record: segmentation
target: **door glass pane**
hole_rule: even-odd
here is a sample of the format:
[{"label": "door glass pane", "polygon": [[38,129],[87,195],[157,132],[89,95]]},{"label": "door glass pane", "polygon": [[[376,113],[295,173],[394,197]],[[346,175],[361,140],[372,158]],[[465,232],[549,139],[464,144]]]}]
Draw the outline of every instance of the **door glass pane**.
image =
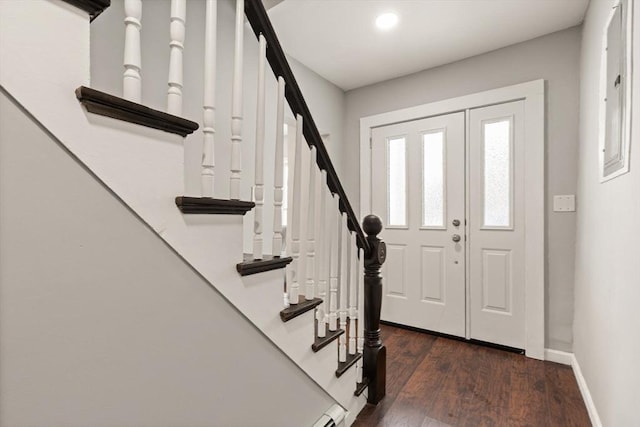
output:
[{"label": "door glass pane", "polygon": [[440,132],[428,133],[423,135],[423,214],[422,225],[428,227],[440,227],[444,226],[444,134],[441,130]]},{"label": "door glass pane", "polygon": [[497,227],[507,227],[511,226],[510,222],[511,212],[511,156],[510,131],[511,123],[509,119],[489,123],[485,123],[483,127],[484,151],[484,226]]},{"label": "door glass pane", "polygon": [[390,226],[407,226],[406,207],[406,145],[404,137],[390,138],[387,143],[388,159],[388,180],[388,192],[388,221]]}]

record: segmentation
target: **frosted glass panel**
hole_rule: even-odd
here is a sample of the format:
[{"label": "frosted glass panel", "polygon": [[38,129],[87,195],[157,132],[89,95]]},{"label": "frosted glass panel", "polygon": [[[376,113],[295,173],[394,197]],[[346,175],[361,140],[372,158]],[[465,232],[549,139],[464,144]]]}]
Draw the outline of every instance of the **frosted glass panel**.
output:
[{"label": "frosted glass panel", "polygon": [[406,145],[404,137],[388,139],[387,147],[388,153],[388,193],[388,217],[389,225],[394,226],[407,226],[406,209]]},{"label": "frosted glass panel", "polygon": [[423,134],[423,216],[422,225],[429,227],[440,227],[444,226],[444,133],[442,132]]},{"label": "frosted glass panel", "polygon": [[510,120],[506,120],[484,124],[484,226],[505,227],[510,227],[511,207],[511,167]]}]

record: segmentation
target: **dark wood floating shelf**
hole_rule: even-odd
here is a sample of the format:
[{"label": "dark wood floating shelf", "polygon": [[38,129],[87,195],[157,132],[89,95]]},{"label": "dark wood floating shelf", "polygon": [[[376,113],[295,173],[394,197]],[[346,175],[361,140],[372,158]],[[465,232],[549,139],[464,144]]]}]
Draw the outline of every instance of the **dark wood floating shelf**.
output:
[{"label": "dark wood floating shelf", "polygon": [[[316,335],[315,342],[311,345],[312,351],[317,352],[328,345],[328,344],[337,339],[340,335],[344,334],[345,331],[341,329],[337,329],[336,331],[329,331],[329,325],[325,325],[326,330],[325,337],[320,338]],[[318,326],[316,321],[316,331]]]},{"label": "dark wood floating shelf", "polygon": [[175,203],[182,213],[187,214],[219,214],[244,215],[255,206],[254,202],[235,200],[217,199],[205,197],[195,197],[179,196],[175,198]]},{"label": "dark wood floating shelf", "polygon": [[81,86],[76,91],[76,96],[89,112],[136,124],[142,125],[147,127],[162,130],[171,133],[186,136],[198,129],[199,125],[195,122],[132,102],[85,86]]},{"label": "dark wood floating shelf", "polygon": [[322,300],[318,298],[315,298],[311,300],[306,300],[304,296],[299,296],[298,304],[292,304],[287,308],[280,312],[280,316],[283,322],[286,322],[307,312],[313,309],[322,303]]},{"label": "dark wood floating shelf", "polygon": [[282,269],[292,261],[292,257],[282,257],[264,256],[263,259],[258,260],[254,260],[252,254],[244,254],[244,262],[236,264],[237,271],[241,276],[245,276],[277,269]]},{"label": "dark wood floating shelf", "polygon": [[345,362],[340,362],[338,363],[338,367],[335,372],[336,377],[340,377],[341,376],[362,357],[362,353],[357,353],[353,355],[347,353],[347,358]]},{"label": "dark wood floating shelf", "polygon": [[367,388],[369,384],[369,380],[367,378],[363,378],[363,382],[359,383],[356,383],[356,390],[354,391],[354,395],[356,396],[360,396]]},{"label": "dark wood floating shelf", "polygon": [[111,2],[110,0],[63,0],[66,2],[85,11],[89,13],[92,22],[100,13],[101,13],[110,6]]}]

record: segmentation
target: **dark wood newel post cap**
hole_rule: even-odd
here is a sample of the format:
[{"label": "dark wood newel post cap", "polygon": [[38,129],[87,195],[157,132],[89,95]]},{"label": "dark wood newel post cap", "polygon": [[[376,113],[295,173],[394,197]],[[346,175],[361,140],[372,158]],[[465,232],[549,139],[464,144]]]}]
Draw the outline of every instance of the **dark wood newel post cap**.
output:
[{"label": "dark wood newel post cap", "polygon": [[376,215],[370,214],[365,217],[363,221],[363,229],[366,234],[370,237],[375,237],[381,232],[383,227],[382,222]]},{"label": "dark wood newel post cap", "polygon": [[367,241],[369,242],[370,252],[366,254],[365,263],[365,268],[370,267],[374,269],[370,271],[377,273],[380,267],[384,262],[386,258],[386,244],[377,237],[377,236],[383,229],[382,221],[376,215],[370,214],[365,217],[363,221],[363,229],[367,236]]}]

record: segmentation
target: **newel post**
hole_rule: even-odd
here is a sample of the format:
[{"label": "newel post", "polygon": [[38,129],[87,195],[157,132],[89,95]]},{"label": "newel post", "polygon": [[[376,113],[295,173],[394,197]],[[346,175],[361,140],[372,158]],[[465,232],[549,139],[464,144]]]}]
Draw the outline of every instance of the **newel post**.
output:
[{"label": "newel post", "polygon": [[376,236],[381,232],[383,227],[380,218],[374,215],[367,215],[363,221],[363,229],[366,234],[370,250],[365,254],[364,267],[364,334],[365,338],[363,360],[363,375],[369,380],[368,391],[368,403],[376,404],[382,400],[386,393],[386,348],[382,342],[380,334],[380,321],[382,297],[382,278],[380,274],[380,269],[386,258],[386,244]]}]

